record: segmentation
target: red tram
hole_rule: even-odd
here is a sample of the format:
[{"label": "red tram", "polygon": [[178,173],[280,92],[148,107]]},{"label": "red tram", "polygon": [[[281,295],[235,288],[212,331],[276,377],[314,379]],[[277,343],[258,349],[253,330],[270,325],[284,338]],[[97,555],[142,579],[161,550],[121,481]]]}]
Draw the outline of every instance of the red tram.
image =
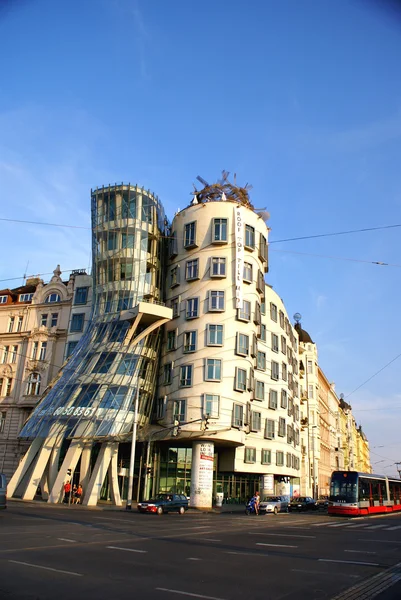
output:
[{"label": "red tram", "polygon": [[356,471],[334,471],[331,476],[330,491],[328,510],[328,514],[354,516],[385,513],[390,513],[396,511],[401,511],[401,480],[373,474],[354,472]]}]

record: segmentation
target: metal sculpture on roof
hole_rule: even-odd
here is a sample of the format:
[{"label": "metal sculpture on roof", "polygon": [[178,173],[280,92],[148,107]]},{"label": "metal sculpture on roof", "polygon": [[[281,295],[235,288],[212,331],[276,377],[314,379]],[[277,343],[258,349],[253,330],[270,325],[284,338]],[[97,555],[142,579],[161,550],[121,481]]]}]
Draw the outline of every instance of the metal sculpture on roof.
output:
[{"label": "metal sculpture on roof", "polygon": [[228,201],[241,204],[254,211],[254,208],[249,197],[249,192],[252,188],[251,184],[246,183],[244,187],[237,186],[236,181],[236,175],[234,172],[234,183],[232,183],[228,180],[229,172],[223,170],[221,179],[215,183],[209,184],[206,180],[197,175],[197,179],[204,187],[199,191],[193,183],[194,189],[192,193],[194,197],[192,203],[194,204],[215,201]]}]

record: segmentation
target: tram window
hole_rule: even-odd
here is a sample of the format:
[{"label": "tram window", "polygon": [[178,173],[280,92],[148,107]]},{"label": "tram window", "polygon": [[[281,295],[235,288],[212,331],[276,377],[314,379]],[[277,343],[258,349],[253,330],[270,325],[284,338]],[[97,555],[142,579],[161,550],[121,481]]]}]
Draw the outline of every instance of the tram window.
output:
[{"label": "tram window", "polygon": [[358,486],[358,493],[359,501],[368,501],[370,498],[370,491],[369,480],[364,479],[360,477],[359,479]]}]

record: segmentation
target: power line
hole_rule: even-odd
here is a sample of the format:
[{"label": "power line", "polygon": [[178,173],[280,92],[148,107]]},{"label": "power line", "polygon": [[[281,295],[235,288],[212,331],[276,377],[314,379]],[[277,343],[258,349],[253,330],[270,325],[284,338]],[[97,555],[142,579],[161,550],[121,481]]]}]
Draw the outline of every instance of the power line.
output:
[{"label": "power line", "polygon": [[362,387],[385,369],[391,364],[396,361],[400,356],[401,358],[401,353],[398,354],[398,355],[391,360],[385,365],[357,387],[351,392],[344,397],[347,398]]},{"label": "power line", "polygon": [[23,220],[4,218],[0,218],[0,221],[29,224],[48,226],[61,227],[65,228],[84,229],[89,230],[92,228],[90,227],[76,225],[73,225],[59,224],[43,222],[37,222],[33,221]]},{"label": "power line", "polygon": [[395,225],[390,225],[359,229],[328,233],[303,236],[291,238],[269,241],[269,244],[279,243],[293,241],[326,237],[337,236],[363,232],[381,230],[401,227],[401,224],[393,224]]},{"label": "power line", "polygon": [[332,259],[337,260],[342,260],[363,263],[369,264],[373,264],[379,266],[385,266],[401,268],[401,264],[396,264],[379,261],[371,261],[367,260],[350,258],[346,257],[342,257],[312,253],[285,250],[277,249],[272,249],[269,251],[301,255]]}]

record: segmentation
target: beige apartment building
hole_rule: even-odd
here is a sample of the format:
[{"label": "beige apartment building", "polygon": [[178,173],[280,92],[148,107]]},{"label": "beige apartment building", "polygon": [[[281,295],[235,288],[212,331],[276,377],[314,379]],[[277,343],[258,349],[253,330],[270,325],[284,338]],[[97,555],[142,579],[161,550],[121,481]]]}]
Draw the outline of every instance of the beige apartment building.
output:
[{"label": "beige apartment building", "polygon": [[25,285],[12,289],[4,289],[0,291],[0,470],[10,479],[30,443],[17,438],[23,425],[42,397],[49,384],[57,375],[65,359],[73,350],[86,326],[89,317],[91,297],[91,277],[82,270],[72,272],[67,282],[62,280],[60,268],[58,265],[50,281],[46,284],[38,277],[28,278]]}]

